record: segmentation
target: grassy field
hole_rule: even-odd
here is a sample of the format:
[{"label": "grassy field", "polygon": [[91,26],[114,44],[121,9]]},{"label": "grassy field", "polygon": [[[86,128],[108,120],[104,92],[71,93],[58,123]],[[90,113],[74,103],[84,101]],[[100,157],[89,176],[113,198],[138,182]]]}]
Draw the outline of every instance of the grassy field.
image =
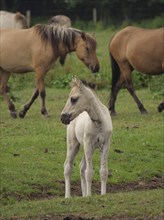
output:
[{"label": "grassy field", "polygon": [[[66,155],[66,126],[61,123],[60,118],[60,113],[65,104],[70,90],[69,86],[72,76],[77,76],[88,81],[96,82],[101,89],[96,92],[103,103],[107,105],[110,91],[111,71],[107,46],[114,31],[110,30],[103,30],[96,32],[96,38],[98,42],[98,48],[97,53],[101,68],[99,74],[93,76],[85,66],[77,59],[75,54],[68,55],[64,67],[61,67],[58,62],[54,66],[49,72],[46,77],[47,108],[51,116],[50,118],[44,118],[40,113],[40,101],[39,99],[34,103],[24,119],[11,119],[7,110],[5,103],[0,98],[0,154],[1,196],[0,219],[34,219],[60,220],[64,218],[68,220],[87,219],[94,219],[98,220],[103,219],[145,219],[162,219],[163,213],[163,206],[162,175],[164,166],[163,161],[164,126],[163,121],[164,117],[164,113],[158,114],[157,107],[162,100],[158,93],[152,93],[149,88],[136,91],[139,97],[148,111],[148,115],[141,115],[137,107],[132,98],[125,89],[120,91],[116,105],[117,116],[112,118],[114,130],[109,157],[109,175],[106,196],[100,196],[100,187],[99,172],[100,166],[99,150],[95,152],[93,160],[94,168],[93,191],[93,196],[88,198],[79,197],[81,194],[80,186],[79,167],[78,167],[83,151],[82,147],[74,163],[74,170],[72,178],[72,193],[73,197],[69,199],[64,199],[64,185],[63,166]],[[34,84],[34,73],[19,75],[13,75],[9,82],[11,92],[17,111],[20,111],[22,106],[31,96]]]},{"label": "grassy field", "polygon": [[[94,217],[99,219],[101,216],[106,217],[119,216],[125,217],[142,218],[158,216],[162,216],[162,195],[161,184],[157,183],[162,180],[163,162],[163,113],[159,114],[156,108],[161,99],[153,99],[152,94],[148,89],[136,91],[150,113],[145,116],[140,115],[136,105],[126,90],[122,90],[119,95],[116,107],[118,113],[117,117],[112,117],[114,130],[112,142],[109,157],[109,169],[110,173],[108,181],[108,192],[107,196],[98,196],[100,188],[99,181],[99,166],[100,162],[98,149],[95,153],[93,161],[94,165],[94,177],[93,198],[76,198],[81,194],[80,187],[79,170],[78,165],[82,155],[82,149],[76,159],[74,166],[74,171],[72,179],[72,185],[73,199],[64,200],[64,188],[63,165],[66,154],[66,128],[60,121],[60,113],[64,105],[70,89],[65,89],[47,88],[47,106],[51,116],[50,118],[43,118],[40,113],[40,100],[36,101],[24,119],[11,119],[6,109],[5,103],[1,101],[1,134],[1,219],[9,219],[15,215],[19,219],[44,219],[45,216],[55,216],[54,219],[61,219],[65,215],[82,216],[88,218]],[[13,92],[17,98],[16,107],[19,111],[22,104],[30,97],[32,88]],[[107,104],[109,94],[109,90],[98,90],[98,95],[104,104]],[[155,182],[153,186],[154,190],[149,189],[149,182]],[[132,191],[137,186],[143,190],[141,191]],[[110,185],[116,189],[114,194],[112,187],[110,190]],[[135,187],[129,188],[130,183]],[[119,191],[119,186],[122,186]]]}]

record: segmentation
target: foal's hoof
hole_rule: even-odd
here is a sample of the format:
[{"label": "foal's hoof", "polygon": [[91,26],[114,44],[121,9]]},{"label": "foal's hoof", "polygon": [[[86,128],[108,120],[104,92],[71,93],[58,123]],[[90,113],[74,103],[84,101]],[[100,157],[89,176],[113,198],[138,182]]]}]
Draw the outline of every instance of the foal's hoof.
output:
[{"label": "foal's hoof", "polygon": [[25,114],[23,111],[20,111],[19,113],[19,117],[22,118],[24,118]]},{"label": "foal's hoof", "polygon": [[17,118],[17,116],[16,112],[10,112],[11,117],[13,118]]}]

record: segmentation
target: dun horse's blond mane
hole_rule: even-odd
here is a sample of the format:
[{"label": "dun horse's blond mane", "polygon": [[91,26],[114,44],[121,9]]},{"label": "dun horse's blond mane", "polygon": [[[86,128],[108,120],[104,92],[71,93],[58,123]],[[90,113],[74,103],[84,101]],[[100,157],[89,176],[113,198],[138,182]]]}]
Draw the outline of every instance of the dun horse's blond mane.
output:
[{"label": "dun horse's blond mane", "polygon": [[60,42],[68,49],[70,50],[72,44],[73,45],[75,42],[75,40],[76,36],[80,34],[84,36],[91,49],[96,49],[97,45],[96,41],[92,36],[87,33],[85,33],[80,30],[72,28],[67,28],[63,26],[49,24],[47,25],[38,24],[34,26],[36,33],[38,33],[43,41],[43,42],[48,43],[46,42],[51,42],[53,48],[56,49],[57,49]]}]

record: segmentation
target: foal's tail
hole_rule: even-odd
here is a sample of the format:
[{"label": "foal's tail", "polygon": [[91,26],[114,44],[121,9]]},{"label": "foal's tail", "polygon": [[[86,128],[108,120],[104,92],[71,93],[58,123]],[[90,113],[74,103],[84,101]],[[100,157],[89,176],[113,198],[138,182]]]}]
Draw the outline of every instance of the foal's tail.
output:
[{"label": "foal's tail", "polygon": [[111,69],[112,67],[112,91],[113,91],[119,78],[121,73],[120,70],[120,69],[116,61],[112,55],[110,51]]}]

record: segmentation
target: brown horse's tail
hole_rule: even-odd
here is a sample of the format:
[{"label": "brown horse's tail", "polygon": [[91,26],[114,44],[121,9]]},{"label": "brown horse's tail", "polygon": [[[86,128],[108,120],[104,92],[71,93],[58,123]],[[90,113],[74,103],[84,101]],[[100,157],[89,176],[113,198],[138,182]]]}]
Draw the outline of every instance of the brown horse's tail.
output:
[{"label": "brown horse's tail", "polygon": [[120,74],[120,69],[116,61],[112,55],[110,51],[111,69],[112,67],[112,92],[113,92],[117,82],[119,78],[121,73]]}]

